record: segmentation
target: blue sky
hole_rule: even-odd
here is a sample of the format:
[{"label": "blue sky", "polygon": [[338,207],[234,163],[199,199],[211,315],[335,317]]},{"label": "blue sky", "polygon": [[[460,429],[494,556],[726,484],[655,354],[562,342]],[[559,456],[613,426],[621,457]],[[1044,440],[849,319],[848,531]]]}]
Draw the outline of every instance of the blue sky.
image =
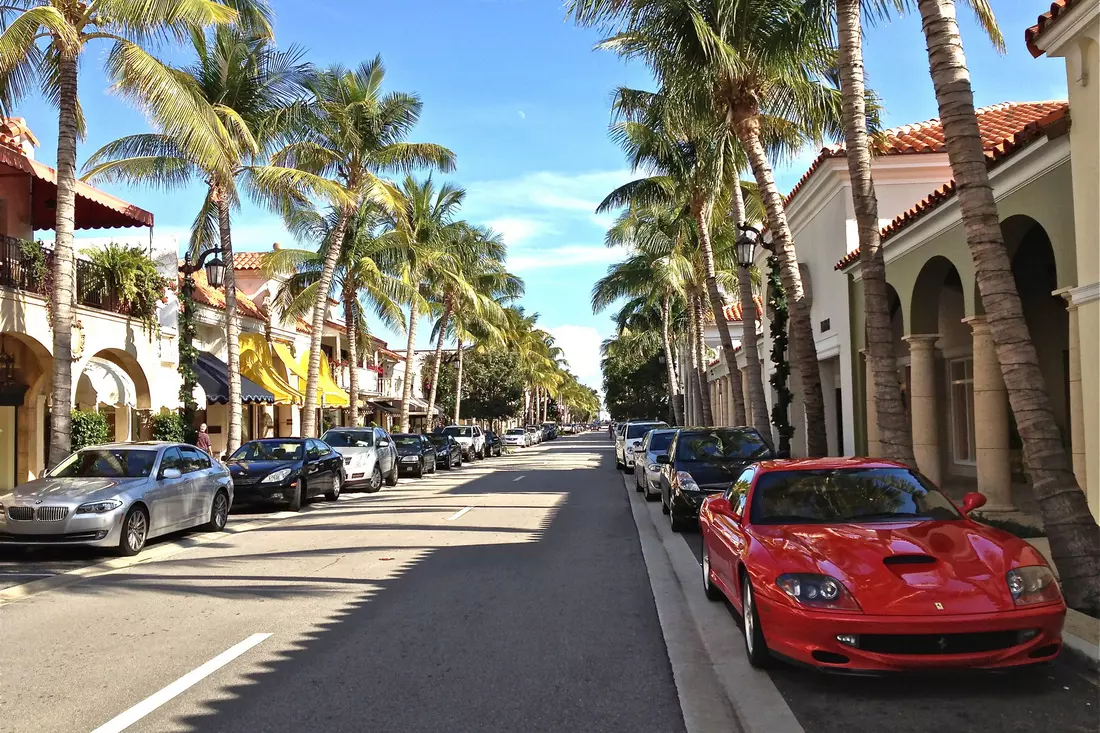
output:
[{"label": "blue sky", "polygon": [[[576,373],[592,386],[599,387],[598,345],[613,330],[607,314],[592,315],[589,305],[591,287],[618,255],[601,244],[608,218],[595,216],[594,207],[608,191],[631,176],[618,149],[607,138],[609,98],[615,86],[650,86],[645,68],[625,64],[610,53],[591,51],[599,35],[567,22],[561,0],[407,0],[390,4],[375,0],[275,0],[277,41],[304,45],[313,63],[353,65],[380,53],[387,67],[387,88],[420,94],[425,103],[422,122],[411,139],[445,144],[457,153],[458,169],[450,178],[468,189],[465,218],[495,226],[508,239],[510,267],[527,280],[526,309],[542,314],[539,322],[559,338]],[[961,7],[962,30],[978,104],[1066,98],[1063,62],[1031,58],[1023,44],[1023,32],[1050,3],[1040,0],[992,0],[1009,50],[998,56]],[[937,116],[919,17],[911,16],[868,30],[866,45],[868,80],[885,102],[885,124],[894,126]],[[112,138],[148,129],[141,115],[110,94],[100,70],[107,46],[98,46],[85,57],[81,72],[81,97],[91,134],[80,150],[80,160]],[[143,188],[108,186],[109,191],[155,213],[157,234],[186,234],[204,192],[197,184],[184,191],[167,194]],[[246,250],[269,250],[273,241],[292,242],[277,218],[248,205],[235,217],[235,248]],[[52,166],[56,158],[56,113],[34,97],[18,109],[42,143],[36,156]],[[809,149],[776,171],[784,193],[800,177],[817,150]],[[377,328],[378,334],[401,349],[404,336]]]}]

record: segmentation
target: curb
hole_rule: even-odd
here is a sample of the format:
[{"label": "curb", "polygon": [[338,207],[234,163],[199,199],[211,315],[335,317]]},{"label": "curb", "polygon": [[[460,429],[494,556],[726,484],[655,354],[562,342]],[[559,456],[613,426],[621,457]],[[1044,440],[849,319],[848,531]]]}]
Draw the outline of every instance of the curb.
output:
[{"label": "curb", "polygon": [[1084,667],[1093,672],[1100,672],[1100,648],[1088,642],[1069,632],[1063,632],[1063,652],[1072,663]]}]

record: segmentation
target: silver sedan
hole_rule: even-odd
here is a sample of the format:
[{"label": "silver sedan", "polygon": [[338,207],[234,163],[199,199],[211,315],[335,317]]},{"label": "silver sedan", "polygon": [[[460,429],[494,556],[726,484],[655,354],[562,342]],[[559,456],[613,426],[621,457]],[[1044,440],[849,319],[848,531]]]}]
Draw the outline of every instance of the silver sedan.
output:
[{"label": "silver sedan", "polygon": [[84,448],[65,459],[42,478],[18,486],[11,493],[0,496],[0,545],[82,545],[117,548],[119,553],[127,556],[139,553],[151,537],[200,526],[213,530],[224,529],[233,499],[233,486],[228,469],[197,448],[184,444],[150,442],[114,444]]}]

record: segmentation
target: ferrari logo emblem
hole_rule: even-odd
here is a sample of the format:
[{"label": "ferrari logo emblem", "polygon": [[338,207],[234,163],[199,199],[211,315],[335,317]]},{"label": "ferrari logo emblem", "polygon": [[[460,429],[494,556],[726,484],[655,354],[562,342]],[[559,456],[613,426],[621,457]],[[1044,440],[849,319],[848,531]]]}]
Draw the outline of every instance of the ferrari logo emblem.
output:
[{"label": "ferrari logo emblem", "polygon": [[944,637],[940,637],[937,642],[937,646],[941,652],[946,650],[948,645],[948,640]]},{"label": "ferrari logo emblem", "polygon": [[935,602],[935,608],[938,610],[944,610],[944,606],[940,603],[939,602]]}]

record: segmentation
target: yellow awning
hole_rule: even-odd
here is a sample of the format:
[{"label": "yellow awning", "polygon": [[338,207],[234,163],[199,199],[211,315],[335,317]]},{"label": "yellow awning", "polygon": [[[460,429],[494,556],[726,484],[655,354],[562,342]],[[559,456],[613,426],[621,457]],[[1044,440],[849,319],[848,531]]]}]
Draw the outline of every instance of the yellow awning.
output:
[{"label": "yellow awning", "polygon": [[305,401],[303,393],[290,386],[274,367],[268,343],[261,334],[251,333],[243,333],[239,335],[240,355],[240,370],[243,375],[272,392],[276,404],[301,404]]},{"label": "yellow awning", "polygon": [[[327,360],[323,355],[320,361],[319,398],[323,398],[323,406],[328,407],[350,407],[350,398],[347,392],[343,390],[332,380]],[[273,344],[276,354],[299,379],[299,384],[303,389],[308,381],[308,351],[303,351],[299,358],[294,358],[288,345],[277,342]]]}]

